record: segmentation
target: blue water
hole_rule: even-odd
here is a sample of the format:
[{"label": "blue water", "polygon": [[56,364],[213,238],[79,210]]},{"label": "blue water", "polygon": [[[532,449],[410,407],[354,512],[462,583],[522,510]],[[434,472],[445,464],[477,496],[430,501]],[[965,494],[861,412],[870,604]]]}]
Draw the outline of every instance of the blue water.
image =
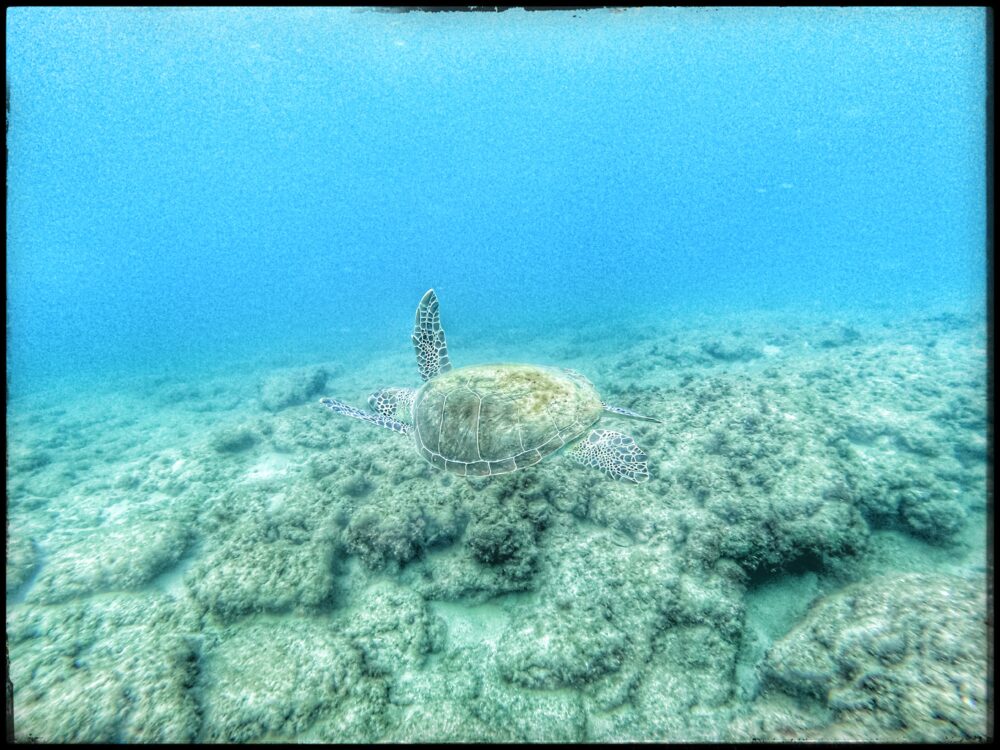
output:
[{"label": "blue water", "polygon": [[635,315],[747,309],[908,309],[942,301],[961,308],[980,306],[984,291],[985,181],[984,12],[980,9],[646,9],[623,12],[383,13],[347,10],[117,10],[20,8],[8,11],[8,381],[13,391],[31,390],[49,378],[152,372],[279,351],[338,351],[388,341],[424,290],[433,285],[468,332],[520,324],[541,330],[600,319],[626,325]]},{"label": "blue water", "polygon": [[[48,742],[520,742],[977,741],[992,731],[987,630],[989,543],[986,282],[986,12],[982,9],[643,9],[560,12],[397,13],[346,9],[15,9],[7,11],[8,144],[6,632],[18,739]],[[577,369],[572,390],[553,370],[481,370],[472,397],[434,378],[423,386],[410,338],[418,300],[435,289],[454,377],[472,363],[523,362]],[[398,386],[393,432],[355,418],[374,389]],[[516,472],[469,477],[464,468],[510,469],[515,425],[520,454],[543,459]],[[434,433],[450,474],[420,457]]]}]

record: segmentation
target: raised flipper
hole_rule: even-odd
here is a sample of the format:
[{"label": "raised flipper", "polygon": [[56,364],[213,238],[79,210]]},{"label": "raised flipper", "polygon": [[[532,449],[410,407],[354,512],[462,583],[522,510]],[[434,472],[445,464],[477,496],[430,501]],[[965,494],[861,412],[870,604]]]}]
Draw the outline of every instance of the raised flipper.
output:
[{"label": "raised flipper", "polygon": [[617,414],[637,419],[660,423],[664,422],[659,419],[642,415],[628,409],[621,407],[613,406],[606,403],[602,402],[602,406],[606,411]]},{"label": "raised flipper", "polygon": [[364,411],[332,398],[322,398],[319,403],[335,412],[352,417],[405,434],[409,434],[411,426],[381,414],[376,414]]},{"label": "raised flipper", "polygon": [[587,438],[578,443],[569,453],[570,458],[585,465],[597,468],[616,479],[625,479],[638,483],[648,480],[649,476],[646,454],[640,449],[629,435],[609,430],[592,430]]},{"label": "raised flipper", "polygon": [[421,377],[425,381],[451,369],[444,332],[440,323],[439,304],[433,289],[426,292],[418,305],[412,337]]},{"label": "raised flipper", "polygon": [[381,389],[371,394],[368,398],[368,402],[372,409],[378,413],[397,421],[412,421],[412,406],[416,397],[417,390],[406,388],[391,387]]}]

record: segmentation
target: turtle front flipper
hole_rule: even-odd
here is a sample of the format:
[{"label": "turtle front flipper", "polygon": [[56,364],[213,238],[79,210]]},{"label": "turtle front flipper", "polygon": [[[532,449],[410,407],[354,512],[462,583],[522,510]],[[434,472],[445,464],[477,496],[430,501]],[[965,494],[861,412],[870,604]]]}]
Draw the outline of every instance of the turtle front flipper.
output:
[{"label": "turtle front flipper", "polygon": [[587,438],[583,439],[570,451],[569,456],[575,461],[598,469],[618,480],[626,479],[638,483],[644,482],[649,479],[647,456],[629,435],[609,430],[592,430]]},{"label": "turtle front flipper", "polygon": [[322,398],[319,403],[335,412],[368,422],[404,434],[409,434],[411,426],[381,414],[374,414],[354,407],[332,398]]},{"label": "turtle front flipper", "polygon": [[412,422],[412,406],[415,401],[417,390],[408,388],[391,387],[381,389],[371,394],[368,398],[368,403],[373,410],[385,416],[398,421]]},{"label": "turtle front flipper", "polygon": [[444,332],[440,323],[439,304],[433,289],[429,289],[425,294],[418,305],[412,337],[421,377],[425,381],[451,369]]}]

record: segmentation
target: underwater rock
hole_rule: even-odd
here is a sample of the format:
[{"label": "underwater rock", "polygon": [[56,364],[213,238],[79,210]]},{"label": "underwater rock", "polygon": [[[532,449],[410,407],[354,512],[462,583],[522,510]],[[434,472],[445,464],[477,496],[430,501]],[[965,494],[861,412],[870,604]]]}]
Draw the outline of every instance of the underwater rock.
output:
[{"label": "underwater rock", "polygon": [[861,338],[861,334],[854,328],[850,326],[840,326],[833,335],[823,339],[818,344],[819,348],[826,349],[830,349],[855,343]]},{"label": "underwater rock", "polygon": [[496,661],[500,676],[514,685],[536,689],[579,688],[594,682],[594,691],[614,694],[616,680],[630,681],[632,664],[641,658],[655,634],[679,613],[680,580],[666,550],[639,546],[625,549],[615,544],[611,535],[603,534],[565,539],[557,548],[547,551],[547,565],[552,567],[539,589],[539,600],[545,604],[517,612],[499,640]]},{"label": "underwater rock", "polygon": [[329,602],[333,595],[335,541],[322,533],[299,532],[258,525],[240,527],[238,531],[223,539],[198,558],[183,578],[194,599],[227,621],[250,613],[287,611],[295,608],[316,609]]},{"label": "underwater rock", "polygon": [[146,455],[122,465],[111,479],[111,486],[131,501],[136,500],[150,506],[155,506],[155,498],[168,495],[178,499],[169,501],[170,508],[184,507],[186,513],[188,508],[197,507],[201,501],[205,485],[221,479],[220,465],[215,456],[200,454],[183,450],[172,449]]},{"label": "underwater rock", "polygon": [[771,570],[806,562],[825,567],[856,556],[866,548],[869,531],[864,519],[854,506],[854,495],[823,492],[831,477],[837,475],[837,456],[827,448],[818,425],[799,417],[804,408],[779,386],[752,384],[747,378],[714,378],[685,388],[667,406],[669,423],[679,425],[663,481],[669,494],[678,498],[676,528],[683,533],[685,558],[692,564],[712,567],[721,557],[735,560],[749,572],[761,569]]},{"label": "underwater rock", "polygon": [[149,389],[153,402],[161,406],[168,406],[197,401],[204,397],[200,388],[188,382],[166,381],[158,383],[149,383]]},{"label": "underwater rock", "polygon": [[479,505],[472,511],[472,518],[466,530],[465,543],[475,560],[487,565],[503,566],[508,576],[517,579],[531,578],[537,554],[535,527],[529,519],[522,517],[522,512],[528,512],[523,501],[519,503],[510,502],[503,505]]},{"label": "underwater rock", "polygon": [[389,691],[389,702],[400,709],[394,713],[394,721],[382,742],[485,742],[512,741],[516,738],[505,728],[500,730],[489,727],[473,713],[473,703],[481,692],[485,674],[490,672],[491,655],[481,632],[476,632],[474,646],[454,646],[437,654],[433,662],[428,660],[420,670],[400,670],[393,674]]},{"label": "underwater rock", "polygon": [[227,621],[249,613],[298,611],[305,614],[327,605],[335,598],[334,581],[340,549],[339,534],[334,521],[338,508],[327,495],[296,475],[284,482],[242,482],[203,500],[196,524],[202,538],[198,555],[184,577],[184,583],[196,601]]},{"label": "underwater rock", "polygon": [[374,487],[373,483],[361,472],[356,472],[341,482],[339,482],[338,488],[341,494],[350,497],[358,498],[368,494]]},{"label": "underwater rock", "polygon": [[171,597],[145,593],[141,595],[119,595],[53,606],[19,605],[8,610],[8,633],[19,739],[31,736],[44,743],[186,743],[195,740],[200,722],[199,709],[191,689],[197,675],[197,650],[185,633],[198,626]]},{"label": "underwater rock", "polygon": [[179,407],[191,412],[201,413],[233,410],[246,401],[245,397],[231,380],[222,380],[217,382],[205,381],[194,383],[167,380],[162,382],[149,384],[149,396],[154,403],[160,406]]},{"label": "underwater rock", "polygon": [[287,370],[276,373],[263,380],[259,388],[261,404],[266,411],[276,412],[291,406],[300,404],[319,394],[325,387],[329,372],[320,366]]},{"label": "underwater rock", "polygon": [[988,456],[988,445],[984,435],[976,434],[965,434],[961,439],[956,441],[952,447],[955,456],[965,469],[986,463]]},{"label": "underwater rock", "polygon": [[872,477],[851,478],[856,489],[843,491],[853,493],[861,510],[874,525],[890,528],[900,526],[912,535],[934,544],[944,544],[955,538],[965,525],[967,514],[966,510],[954,497],[949,495],[947,486],[927,471],[906,472],[904,467],[897,467],[895,471],[881,472]]},{"label": "underwater rock", "polygon": [[966,511],[957,501],[944,494],[938,487],[935,491],[910,490],[902,495],[899,502],[900,515],[905,525],[913,535],[934,543],[944,543],[954,538],[965,527]]},{"label": "underwater rock", "polygon": [[985,586],[981,582],[949,575],[904,574],[887,576],[851,586],[819,601],[800,624],[772,647],[765,661],[765,678],[789,695],[816,699],[835,715],[834,725],[821,732],[826,739],[860,738],[914,742],[958,741],[986,735],[986,650],[987,646]]},{"label": "underwater rock", "polygon": [[9,447],[8,458],[8,471],[10,475],[31,473],[52,463],[52,457],[50,453],[38,447],[26,447],[13,444]]},{"label": "underwater rock", "polygon": [[603,614],[591,611],[568,610],[557,606],[547,606],[532,611],[530,615],[519,617],[504,634],[499,644],[498,667],[503,678],[518,686],[535,689],[552,689],[562,687],[579,687],[621,667],[629,644],[627,635],[607,620]]},{"label": "underwater rock", "polygon": [[404,671],[418,670],[422,666],[427,655],[440,650],[444,644],[445,628],[443,620],[432,613],[419,595],[389,582],[379,582],[363,592],[364,607],[349,614],[339,632],[343,633],[362,656],[366,674],[391,675]]},{"label": "underwater rock", "polygon": [[388,515],[384,515],[374,509],[366,508],[353,516],[344,534],[346,551],[359,555],[364,563],[371,569],[378,569],[388,564],[401,565],[418,556],[425,546],[427,525],[434,521],[419,509],[411,508],[402,508]]},{"label": "underwater rock", "polygon": [[211,434],[208,443],[213,450],[219,453],[235,453],[250,449],[257,441],[257,435],[249,426],[239,425],[218,430]]},{"label": "underwater rock", "polygon": [[535,743],[582,742],[586,737],[587,714],[580,694],[574,691],[527,691],[492,679],[484,680],[481,691],[472,704],[472,712],[491,729],[491,735],[501,741],[509,741]]},{"label": "underwater rock", "polygon": [[727,704],[731,697],[733,665],[736,657],[737,642],[724,636],[711,625],[670,627],[657,637],[654,648],[643,667],[642,678],[631,691],[627,710],[604,716],[591,716],[588,740],[608,743],[661,741],[718,742],[729,722],[732,711]]},{"label": "underwater rock", "polygon": [[[256,623],[229,628],[204,646],[202,662],[203,727],[198,741],[242,743],[258,740],[292,739],[305,732],[319,719],[330,720],[330,715],[364,708],[367,686],[360,655],[343,636],[335,632],[329,623],[321,620],[291,620],[278,623]],[[366,710],[379,711],[379,704],[373,702]],[[334,735],[317,739],[338,740]]]},{"label": "underwater rock", "polygon": [[493,743],[501,741],[514,742],[514,737],[506,737],[495,729],[489,727],[471,712],[466,701],[442,700],[433,702],[409,704],[390,729],[389,734],[380,741],[391,743]]},{"label": "underwater rock", "polygon": [[943,451],[943,444],[933,436],[931,436],[902,431],[895,434],[895,443],[902,449],[923,458],[933,458],[939,456]]},{"label": "underwater rock", "polygon": [[746,362],[764,356],[760,348],[746,343],[733,336],[722,336],[711,341],[703,343],[701,347],[702,352],[717,360],[730,363],[737,362]]},{"label": "underwater rock", "polygon": [[[286,453],[298,452],[304,448],[313,451],[326,452],[331,451],[343,460],[351,451],[352,447],[358,449],[356,454],[366,455],[369,451],[359,446],[357,436],[354,441],[348,439],[351,423],[328,417],[328,411],[319,406],[318,401],[315,408],[288,411],[261,418],[256,427],[270,442],[275,451]],[[396,441],[392,435],[383,435],[384,440],[380,443],[382,451],[392,451],[394,445],[411,457],[413,448],[406,440]]]},{"label": "underwater rock", "polygon": [[943,405],[938,406],[930,415],[933,420],[944,425],[956,425],[972,432],[981,434],[985,430],[987,414],[986,405],[984,400],[979,393],[969,394],[958,392]]},{"label": "underwater rock", "polygon": [[181,559],[194,536],[188,518],[145,518],[137,511],[76,535],[66,535],[64,542],[54,545],[27,596],[29,602],[52,604],[99,591],[135,589],[145,584]]},{"label": "underwater rock", "polygon": [[8,536],[6,552],[6,592],[9,597],[28,581],[38,564],[39,559],[34,540],[29,536],[22,533],[17,533]]},{"label": "underwater rock", "polygon": [[453,545],[415,560],[400,571],[399,580],[403,583],[429,600],[462,601],[470,604],[485,601],[505,593],[531,590],[533,584],[532,576],[525,574],[519,565],[484,565],[473,559],[470,550],[463,545]]},{"label": "underwater rock", "polygon": [[341,463],[339,458],[331,453],[322,453],[311,457],[307,463],[308,472],[311,479],[317,480],[322,479],[336,472],[340,467]]},{"label": "underwater rock", "polygon": [[363,506],[352,514],[343,535],[346,550],[352,554],[357,554],[369,569],[378,569],[388,566],[401,566],[421,555],[425,549],[450,544],[460,533],[465,520],[451,496],[435,496],[433,486],[408,482],[402,487],[380,482],[369,490],[371,494]]}]

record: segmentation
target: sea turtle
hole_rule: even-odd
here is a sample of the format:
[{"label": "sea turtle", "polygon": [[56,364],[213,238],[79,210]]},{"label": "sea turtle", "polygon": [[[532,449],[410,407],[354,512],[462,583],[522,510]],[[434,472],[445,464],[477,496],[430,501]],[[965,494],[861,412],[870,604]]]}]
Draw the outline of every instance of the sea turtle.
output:
[{"label": "sea turtle", "polygon": [[602,402],[594,386],[583,375],[570,369],[526,364],[489,364],[452,368],[440,319],[438,299],[432,289],[427,291],[418,305],[412,339],[423,384],[420,388],[382,388],[367,399],[374,412],[364,411],[332,398],[322,398],[320,403],[334,411],[412,436],[420,454],[434,466],[465,476],[489,476],[527,468],[565,446],[574,444],[568,455],[576,461],[599,469],[616,479],[643,482],[649,478],[646,455],[629,435],[611,430],[594,429],[583,439],[583,434],[607,412],[654,422],[662,421]]}]

